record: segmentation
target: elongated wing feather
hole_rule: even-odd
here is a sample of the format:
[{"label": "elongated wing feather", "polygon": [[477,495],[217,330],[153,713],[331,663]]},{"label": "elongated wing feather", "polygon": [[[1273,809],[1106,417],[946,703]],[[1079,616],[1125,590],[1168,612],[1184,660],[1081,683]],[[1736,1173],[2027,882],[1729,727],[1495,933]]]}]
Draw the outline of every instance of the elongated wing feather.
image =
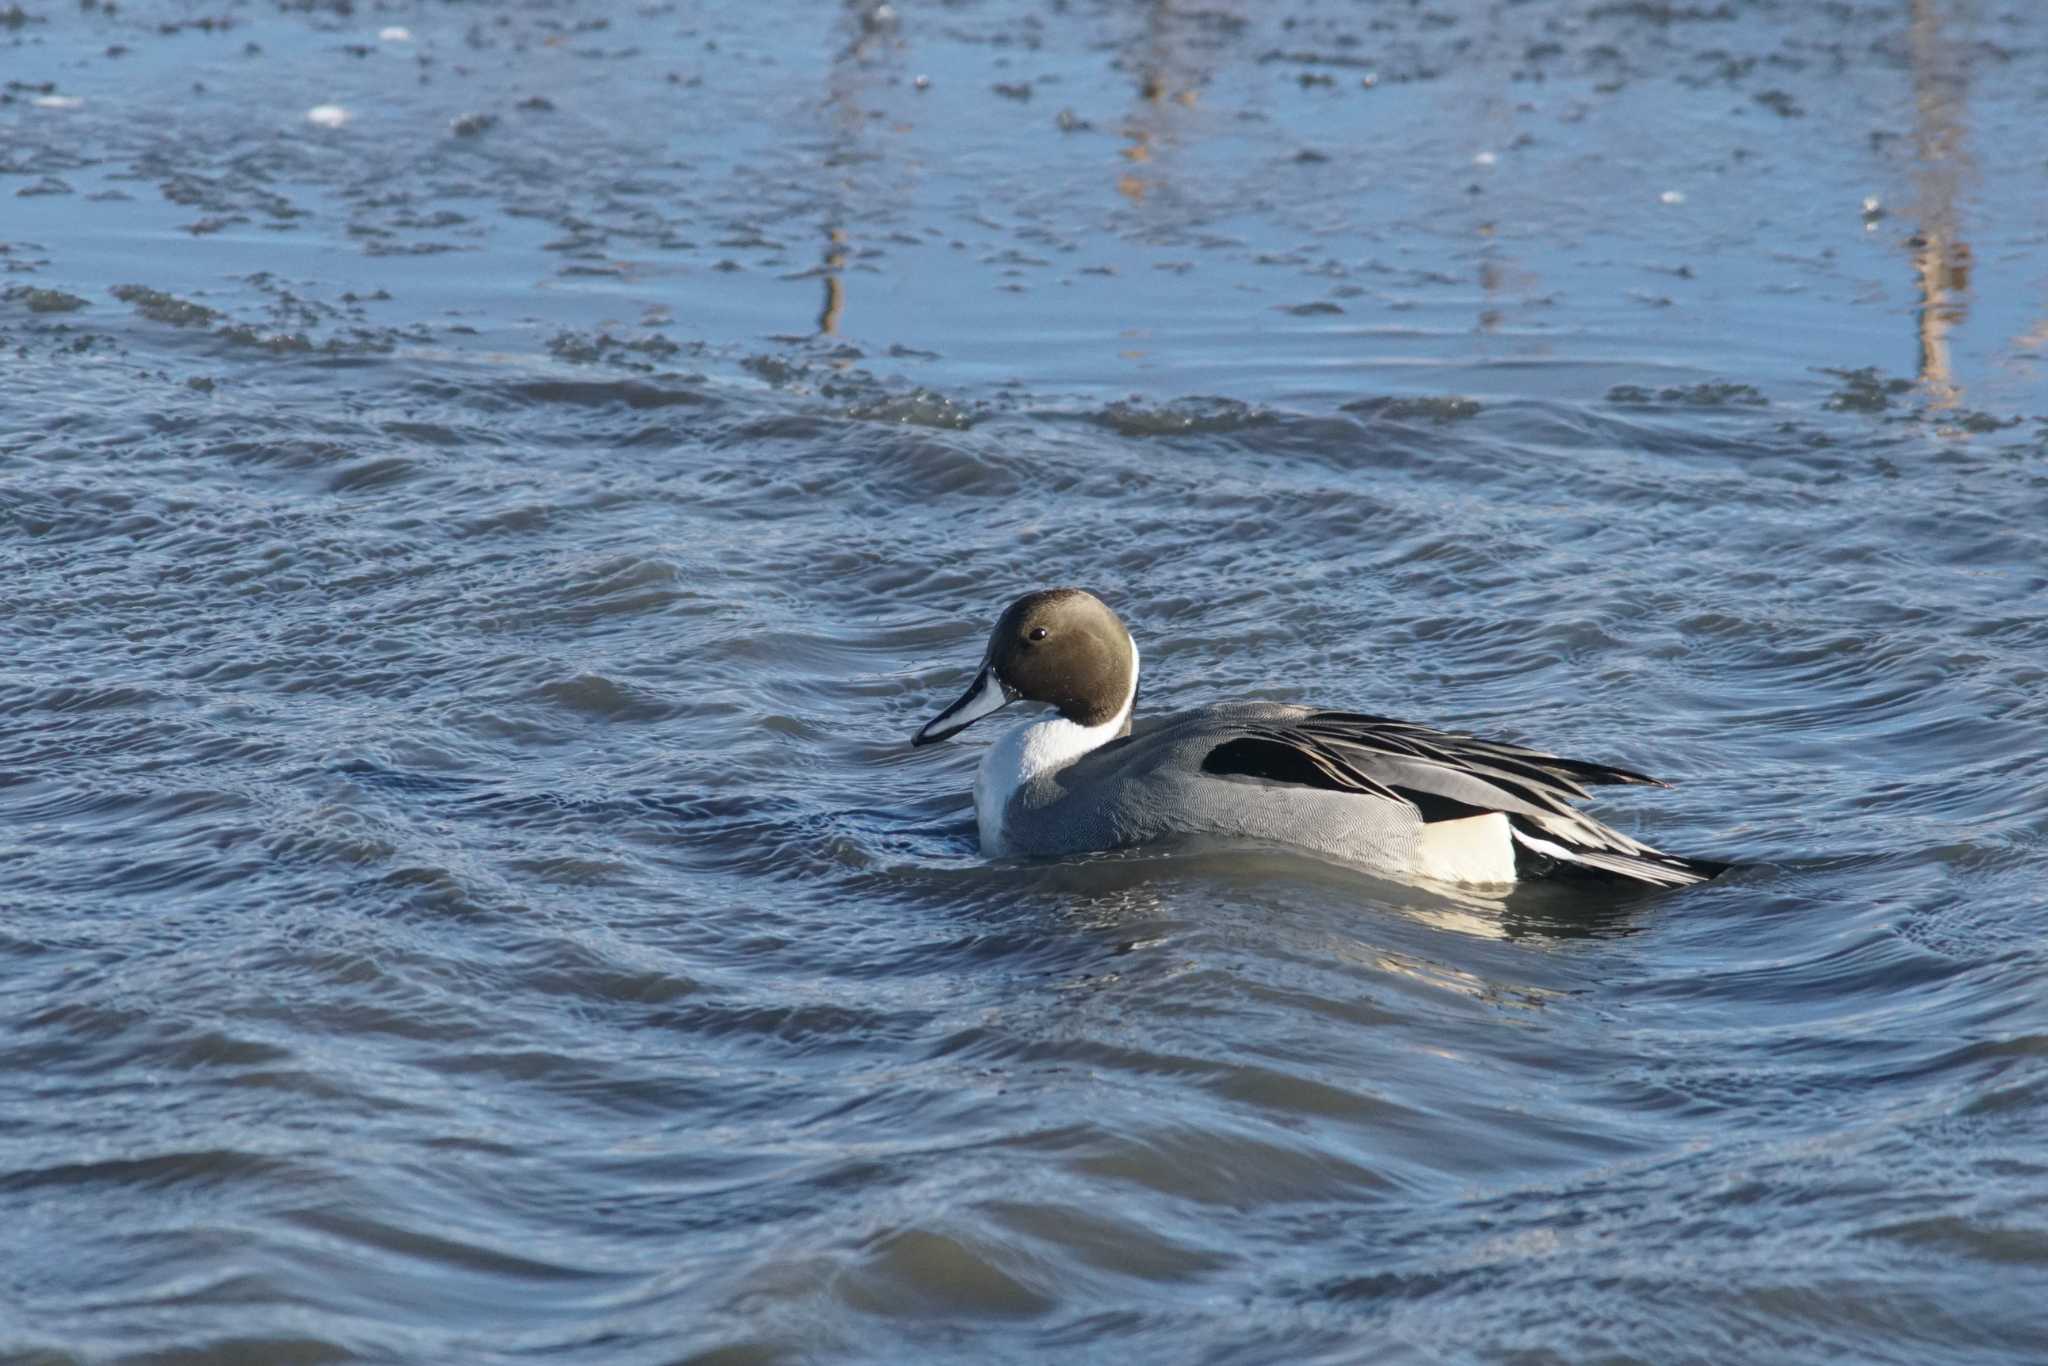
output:
[{"label": "elongated wing feather", "polygon": [[1297,731],[1261,727],[1219,743],[1204,756],[1201,770],[1214,776],[1236,777],[1366,795],[1397,801],[1405,798],[1355,765],[1338,749]]},{"label": "elongated wing feather", "polygon": [[1284,725],[1268,723],[1215,747],[1202,764],[1205,772],[1387,797],[1412,805],[1427,820],[1452,819],[1498,811],[1575,848],[1634,856],[1652,852],[1649,847],[1582,814],[1573,803],[1590,798],[1584,784],[1666,785],[1630,770],[1561,757],[1530,748],[1358,713],[1317,711]]},{"label": "elongated wing feather", "polygon": [[1394,753],[1403,752],[1454,763],[1464,759],[1480,760],[1510,771],[1523,770],[1573,789],[1580,785],[1640,785],[1668,787],[1669,783],[1628,769],[1566,758],[1512,743],[1480,739],[1464,733],[1443,731],[1413,723],[1356,713],[1319,710],[1301,721],[1302,728],[1366,747]]},{"label": "elongated wing feather", "polygon": [[1499,812],[1507,817],[1518,852],[1542,869],[1558,868],[1656,885],[1680,885],[1713,877],[1728,865],[1662,853],[1590,817],[1574,804],[1590,799],[1588,786],[1612,784],[1667,786],[1640,772],[1559,756],[1526,747],[1359,713],[1308,710],[1263,704],[1224,705],[1200,712],[1200,725],[1214,734],[1199,763],[1204,774],[1346,793],[1407,804],[1428,824]]}]

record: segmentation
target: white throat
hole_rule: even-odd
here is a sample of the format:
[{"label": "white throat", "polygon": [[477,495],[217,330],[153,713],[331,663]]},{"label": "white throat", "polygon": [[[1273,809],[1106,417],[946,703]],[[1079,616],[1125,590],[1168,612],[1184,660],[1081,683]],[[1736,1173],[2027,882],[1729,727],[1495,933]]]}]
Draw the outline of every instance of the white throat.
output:
[{"label": "white throat", "polygon": [[985,856],[998,857],[1011,853],[1004,831],[1004,815],[1012,795],[1033,781],[1057,772],[1118,736],[1131,717],[1137,690],[1139,659],[1135,641],[1131,641],[1130,687],[1115,717],[1097,726],[1084,726],[1060,717],[1030,722],[1012,728],[989,747],[978,768],[974,791],[981,849]]}]

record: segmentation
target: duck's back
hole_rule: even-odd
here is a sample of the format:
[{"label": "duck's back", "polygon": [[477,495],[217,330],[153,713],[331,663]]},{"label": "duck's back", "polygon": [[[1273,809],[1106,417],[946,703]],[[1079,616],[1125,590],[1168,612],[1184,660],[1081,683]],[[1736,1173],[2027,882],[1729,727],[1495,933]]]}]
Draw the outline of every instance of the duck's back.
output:
[{"label": "duck's back", "polygon": [[1558,870],[1671,887],[1712,878],[1727,865],[1661,853],[1576,809],[1592,784],[1663,785],[1641,773],[1382,717],[1274,703],[1249,702],[1218,705],[1160,718],[1018,788],[1007,805],[1003,824],[1011,853],[1055,855],[1206,836],[1296,846],[1407,877],[1476,882],[1513,882],[1525,873]]},{"label": "duck's back", "polygon": [[1135,722],[1132,733],[1021,789],[1012,799],[1004,823],[1007,841],[1019,854],[1058,855],[1180,839],[1210,837],[1303,847],[1355,862],[1405,870],[1422,825],[1420,813],[1406,801],[1311,781],[1320,776],[1290,738],[1300,724],[1319,714],[1313,707],[1241,701]]}]

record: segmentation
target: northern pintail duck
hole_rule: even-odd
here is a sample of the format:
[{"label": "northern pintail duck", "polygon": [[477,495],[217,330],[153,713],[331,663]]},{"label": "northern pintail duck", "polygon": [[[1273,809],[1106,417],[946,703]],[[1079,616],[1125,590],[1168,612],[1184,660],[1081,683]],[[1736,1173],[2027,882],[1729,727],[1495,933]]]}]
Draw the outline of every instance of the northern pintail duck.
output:
[{"label": "northern pintail duck", "polygon": [[1059,714],[1014,727],[987,750],[976,775],[975,800],[982,851],[993,857],[1069,855],[1182,838],[1222,838],[1301,847],[1400,878],[1497,885],[1556,872],[1580,872],[1633,883],[1673,887],[1713,878],[1726,864],[1662,853],[1597,821],[1574,806],[1596,784],[1667,785],[1639,773],[1377,716],[1258,701],[1226,703],[1134,723],[1140,656],[1128,629],[1104,602],[1080,588],[1028,592],[998,619],[976,677],[963,696],[920,728],[912,744],[939,742],[1017,700],[1049,703]]}]

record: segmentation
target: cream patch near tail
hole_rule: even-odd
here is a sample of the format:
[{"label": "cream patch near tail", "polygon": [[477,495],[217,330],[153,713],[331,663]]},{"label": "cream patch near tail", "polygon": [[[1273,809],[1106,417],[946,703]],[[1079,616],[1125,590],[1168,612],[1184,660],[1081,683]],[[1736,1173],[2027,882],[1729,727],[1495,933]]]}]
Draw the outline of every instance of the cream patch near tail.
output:
[{"label": "cream patch near tail", "polygon": [[1494,812],[1466,818],[1425,823],[1414,847],[1415,872],[1438,881],[1470,883],[1512,883],[1516,881],[1515,859],[1509,821],[1504,813]]}]

